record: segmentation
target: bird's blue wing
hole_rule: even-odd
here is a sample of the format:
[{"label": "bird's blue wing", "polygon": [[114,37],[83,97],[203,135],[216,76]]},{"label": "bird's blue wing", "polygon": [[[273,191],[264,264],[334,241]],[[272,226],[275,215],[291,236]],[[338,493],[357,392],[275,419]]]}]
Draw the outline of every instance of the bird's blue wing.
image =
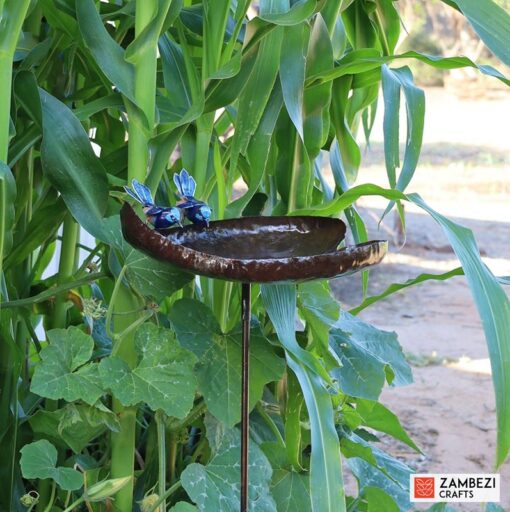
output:
[{"label": "bird's blue wing", "polygon": [[187,209],[195,207],[199,205],[203,204],[203,202],[192,199],[184,201],[178,202],[176,206],[182,209]]},{"label": "bird's blue wing", "polygon": [[155,206],[151,206],[145,213],[147,215],[157,215],[162,213],[168,210],[170,210],[170,208],[167,208]]},{"label": "bird's blue wing", "polygon": [[182,169],[180,174],[174,173],[174,182],[177,188],[179,195],[184,198],[190,198],[194,196],[196,188],[196,183],[193,177],[189,175],[186,169]]},{"label": "bird's blue wing", "polygon": [[141,203],[145,205],[154,205],[154,201],[151,194],[150,189],[146,186],[142,184],[135,179],[132,179],[132,185],[133,189],[138,196]]},{"label": "bird's blue wing", "polygon": [[142,201],[135,192],[128,187],[124,185],[124,189],[127,194],[138,202],[143,203]]}]

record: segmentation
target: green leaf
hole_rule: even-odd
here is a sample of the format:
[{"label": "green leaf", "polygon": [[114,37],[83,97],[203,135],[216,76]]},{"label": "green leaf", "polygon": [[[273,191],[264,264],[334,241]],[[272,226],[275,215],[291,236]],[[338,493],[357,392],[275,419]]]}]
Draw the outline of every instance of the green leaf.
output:
[{"label": "green leaf", "polygon": [[173,0],[158,0],[156,4],[154,16],[136,36],[134,40],[130,43],[125,52],[125,60],[135,65],[142,60],[148,58],[153,58],[151,54],[156,46],[166,20],[167,15]]},{"label": "green leaf", "polygon": [[22,106],[31,119],[35,122],[39,129],[42,127],[42,113],[36,77],[31,71],[20,71],[15,75],[14,86],[14,91],[18,105]]},{"label": "green leaf", "polygon": [[[164,81],[167,97],[157,97],[162,121],[165,125],[165,131],[192,121],[202,113],[204,106],[203,94],[197,99],[193,97],[193,91],[200,88],[200,80],[197,72],[192,62],[187,66],[186,65],[182,49],[165,34],[159,41],[159,48],[162,64]],[[163,106],[166,111],[161,111]]]},{"label": "green leaf", "polygon": [[319,83],[352,74],[358,74],[378,68],[383,64],[387,64],[395,60],[406,59],[416,59],[433,67],[446,70],[467,67],[477,68],[482,73],[500,80],[507,85],[510,85],[510,80],[497,70],[489,65],[478,65],[466,57],[445,57],[425,54],[414,51],[409,51],[402,54],[386,56],[381,56],[380,51],[372,48],[366,48],[357,50],[348,53],[337,62],[334,68],[317,74],[308,78],[306,85],[310,85],[316,82]]},{"label": "green leaf", "polygon": [[348,207],[355,203],[361,196],[372,195],[381,196],[391,200],[406,199],[406,197],[402,192],[395,190],[387,189],[371,184],[363,184],[351,188],[340,196],[323,206],[317,206],[313,208],[309,208],[299,209],[289,212],[289,215],[296,216],[308,215],[319,216],[330,216],[338,214]]},{"label": "green leaf", "polygon": [[85,44],[90,51],[98,66],[107,77],[119,90],[123,94],[131,101],[136,104],[134,89],[134,66],[125,59],[125,53],[122,47],[113,40],[106,29],[96,8],[93,0],[80,0],[76,2],[76,12],[79,28]]},{"label": "green leaf", "polygon": [[352,434],[351,440],[371,450],[376,464],[360,458],[349,458],[348,463],[359,483],[360,494],[363,494],[367,487],[375,487],[380,489],[390,496],[397,504],[400,511],[405,512],[411,508],[411,504],[409,500],[409,492],[410,476],[413,471],[406,465],[388,454],[369,444],[358,436]]},{"label": "green leaf", "polygon": [[[345,512],[345,498],[342,479],[342,472],[339,441],[335,428],[333,409],[331,398],[318,375],[302,362],[291,352],[286,352],[287,363],[298,379],[305,401],[310,419],[311,439],[311,448],[310,481],[313,510]],[[269,316],[280,340],[295,340],[295,319],[296,301],[294,285],[263,285],[261,289],[263,301]]]},{"label": "green leaf", "polygon": [[323,347],[327,347],[329,342],[329,331],[332,325],[339,319],[340,313],[340,306],[332,296],[328,281],[316,281],[299,285],[298,290],[298,296],[300,308],[300,312],[304,319],[310,327],[315,339],[319,340]]},{"label": "green leaf", "polygon": [[496,465],[500,466],[505,460],[510,450],[510,301],[499,283],[481,259],[479,250],[471,230],[457,224],[441,215],[427,205],[419,195],[413,194],[408,198],[430,214],[443,229],[463,268],[481,319],[487,341],[491,363],[493,383],[495,388],[498,431]]},{"label": "green leaf", "polygon": [[399,507],[392,497],[378,487],[366,486],[364,489],[364,495],[367,501],[368,505],[367,512],[379,512],[383,510],[385,512],[400,512],[401,509]]},{"label": "green leaf", "polygon": [[[504,512],[504,510],[500,505],[493,503],[488,503],[486,506],[485,512]],[[450,512],[447,510],[443,511],[446,512]]]},{"label": "green leaf", "polygon": [[[187,493],[198,506],[201,512],[234,512],[239,510],[240,504],[240,477],[239,468],[240,446],[240,436],[238,430],[229,430],[225,433],[216,453],[206,466],[195,463],[188,465],[181,475],[181,482]],[[265,456],[258,446],[252,442],[249,447],[249,504],[248,511],[253,512],[276,512],[276,506],[269,492],[269,484],[272,474],[271,467]]]},{"label": "green leaf", "polygon": [[279,77],[283,93],[283,97],[287,111],[295,127],[302,139],[304,138],[303,129],[303,107],[306,55],[310,33],[309,25],[303,24],[287,27],[284,32],[285,50],[280,55],[280,62]]},{"label": "green leaf", "polygon": [[162,262],[149,257],[132,247],[124,240],[121,232],[119,215],[107,218],[104,222],[102,229],[102,236],[105,241],[121,251],[123,258],[123,264],[127,267],[125,275],[129,283],[137,292],[143,296],[153,297],[158,303],[186,285],[193,279],[193,275],[182,270],[166,262]]},{"label": "green leaf", "polygon": [[146,256],[140,252],[131,248],[125,260],[125,264],[127,267],[126,275],[131,285],[142,295],[154,297],[157,302],[161,302],[165,297],[169,296],[189,283],[194,277],[190,274],[185,272],[174,266],[167,263],[158,261]]},{"label": "green leaf", "polygon": [[30,418],[29,423],[34,433],[64,447],[69,447],[76,453],[80,453],[91,441],[103,433],[107,428],[117,432],[120,428],[116,415],[101,405],[101,409],[81,404],[68,404],[65,408],[52,411],[40,410]]},{"label": "green leaf", "polygon": [[312,512],[312,506],[310,492],[310,478],[308,474],[301,472],[295,471],[289,468],[285,449],[281,444],[270,442],[266,442],[261,445],[261,447],[268,458],[273,470],[273,475],[271,483],[271,493],[276,503],[277,512],[292,512],[296,511],[305,512]]},{"label": "green leaf", "polygon": [[[15,180],[9,167],[4,162],[0,162],[0,259],[10,252],[12,245],[12,229],[14,222],[15,210],[14,206],[17,193]],[[0,260],[0,270],[2,267],[2,263]]]},{"label": "green leaf", "polygon": [[278,72],[283,34],[283,29],[277,28],[265,37],[260,44],[255,63],[249,80],[239,96],[236,128],[232,141],[230,170],[235,171],[239,154],[245,154],[249,143],[256,130],[261,119],[271,94]]},{"label": "green leaf", "polygon": [[56,202],[42,207],[36,211],[30,220],[23,233],[19,233],[19,237],[5,260],[5,267],[8,268],[15,266],[23,261],[35,250],[49,240],[56,236],[56,232],[63,221],[67,211],[62,200],[59,198]]},{"label": "green leaf", "polygon": [[45,440],[41,440],[26,445],[20,450],[21,454],[20,466],[24,478],[31,479],[52,479],[65,491],[72,491],[77,490],[83,486],[83,475],[79,472],[71,468],[60,467],[56,467],[57,459],[57,450],[51,443]]},{"label": "green leaf", "polygon": [[185,502],[178,502],[171,508],[169,512],[198,512],[198,510],[195,506]]},{"label": "green leaf", "polygon": [[[284,284],[261,285],[261,295],[280,342],[287,352],[292,354],[299,361],[305,365],[315,373],[323,378],[327,384],[331,382],[330,376],[318,360],[309,352],[300,347],[296,339],[294,328],[289,329],[288,326],[289,319],[295,320],[296,310],[296,291],[295,286],[291,286]],[[271,308],[267,307],[271,304]]]},{"label": "green leaf", "polygon": [[[407,67],[392,70],[384,65],[382,69],[383,83],[383,90],[385,106],[384,130],[385,146],[385,156],[390,186],[399,190],[404,191],[414,175],[422,146],[425,115],[425,96],[423,91],[414,85],[412,71]],[[403,165],[397,181],[395,181],[395,167],[399,166],[399,146],[398,141],[399,123],[398,119],[400,106],[400,92],[402,88],[406,101],[407,127],[407,134]]]},{"label": "green leaf", "polygon": [[476,0],[454,0],[458,7],[466,17],[473,27],[475,31],[490,50],[504,63],[510,67],[510,57],[508,53],[508,48],[510,44],[510,15],[501,7],[491,0],[487,0],[483,2]]},{"label": "green leaf", "polygon": [[437,281],[444,281],[456,276],[465,275],[462,266],[441,274],[436,274],[424,273],[419,275],[415,278],[412,278],[403,283],[393,283],[390,285],[380,294],[368,297],[358,306],[350,310],[349,314],[356,315],[367,307],[401,290],[430,280]]},{"label": "green leaf", "polygon": [[203,21],[203,79],[209,79],[220,67],[222,51],[230,8],[230,0],[203,1],[204,14]]},{"label": "green leaf", "polygon": [[[311,159],[315,159],[324,145],[329,134],[329,118],[328,109],[331,101],[332,83],[324,83],[313,87],[307,87],[304,92],[304,143],[308,154]],[[333,49],[326,24],[320,13],[315,18],[310,35],[306,64],[306,78],[313,76],[333,67]]]},{"label": "green leaf", "polygon": [[31,385],[31,391],[41,396],[55,400],[63,399],[69,402],[80,400],[92,405],[96,402],[103,393],[96,363],[88,363],[93,352],[94,344],[92,338],[84,333],[76,327],[70,327],[66,329],[54,329],[47,332],[49,344],[40,352],[41,362],[36,366]]},{"label": "green leaf", "polygon": [[104,358],[99,365],[99,372],[104,386],[110,389],[116,398],[125,406],[129,406],[144,402],[153,410],[162,409],[167,415],[179,418],[184,418],[192,408],[196,387],[196,379],[193,373],[193,368],[196,362],[195,356],[187,350],[181,348],[170,330],[163,328],[159,328],[153,324],[145,323],[135,332],[135,347],[140,359],[138,365],[132,369],[123,360],[116,356]]},{"label": "green leaf", "polygon": [[282,91],[280,87],[275,85],[267,104],[258,127],[249,144],[247,151],[247,156],[250,166],[248,189],[245,194],[228,205],[226,209],[226,214],[227,218],[239,217],[261,185],[267,165],[274,130],[283,102]]},{"label": "green leaf", "polygon": [[403,428],[397,416],[394,414],[382,404],[378,402],[374,402],[360,399],[357,403],[356,411],[362,419],[365,426],[387,434],[401,441],[413,449],[420,453],[422,452]]},{"label": "green leaf", "polygon": [[314,12],[317,4],[317,0],[299,0],[295,2],[289,7],[289,1],[283,1],[261,0],[260,7],[259,17],[264,20],[277,25],[296,25],[301,24],[311,16]]},{"label": "green leaf", "polygon": [[338,369],[333,370],[332,375],[337,378],[343,392],[352,396],[373,400],[377,400],[382,390],[385,380],[394,385],[405,385],[412,382],[411,370],[404,356],[396,334],[380,330],[343,311],[330,336],[331,349],[337,354],[343,366]]},{"label": "green leaf", "polygon": [[[232,426],[240,421],[241,369],[241,326],[226,334],[222,333],[219,325],[209,308],[200,302],[189,299],[182,299],[175,303],[169,314],[173,327],[182,346],[192,351],[199,359],[196,371],[200,389],[211,413],[228,426]],[[261,398],[265,384],[279,380],[284,372],[284,361],[275,354],[268,341],[263,335],[258,325],[251,328],[250,351],[250,382],[249,405],[250,411]]]},{"label": "green leaf", "polygon": [[42,162],[44,171],[50,182],[57,188],[75,219],[91,234],[101,239],[100,225],[106,209],[108,197],[108,183],[105,169],[98,157],[94,154],[86,132],[70,109],[58,100],[40,88],[40,93],[43,118]]}]

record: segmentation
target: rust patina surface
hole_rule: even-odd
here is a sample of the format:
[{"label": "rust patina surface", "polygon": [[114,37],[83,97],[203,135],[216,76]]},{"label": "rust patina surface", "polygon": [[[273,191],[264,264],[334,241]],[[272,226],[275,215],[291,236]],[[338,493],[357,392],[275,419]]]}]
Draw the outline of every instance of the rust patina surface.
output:
[{"label": "rust patina surface", "polygon": [[192,273],[225,280],[253,283],[263,283],[283,281],[303,281],[321,278],[331,278],[379,263],[387,252],[387,242],[378,240],[337,249],[345,236],[346,228],[342,220],[323,217],[248,217],[211,222],[209,228],[199,228],[192,225],[181,228],[173,228],[163,233],[153,230],[141,220],[129,204],[125,203],[121,210],[121,222],[124,237],[130,244],[153,258],[168,262]]}]

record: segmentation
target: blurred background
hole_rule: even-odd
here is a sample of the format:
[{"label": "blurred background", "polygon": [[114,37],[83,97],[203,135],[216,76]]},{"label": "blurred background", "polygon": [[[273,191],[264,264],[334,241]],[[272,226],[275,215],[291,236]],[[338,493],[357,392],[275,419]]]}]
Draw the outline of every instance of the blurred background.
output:
[{"label": "blurred background", "polygon": [[[431,281],[404,290],[361,312],[360,317],[383,329],[396,331],[414,369],[415,383],[409,387],[385,390],[381,401],[398,415],[404,426],[424,452],[423,457],[387,438],[387,449],[419,472],[440,472],[480,473],[493,471],[496,435],[495,406],[487,349],[480,321],[464,278],[456,277],[444,283]],[[473,230],[485,262],[497,276],[510,276],[510,132],[507,125],[510,115],[510,91],[503,84],[472,69],[443,72],[419,63],[405,61],[413,70],[417,82],[426,92],[426,116],[424,142],[421,160],[408,192],[418,192],[434,209]],[[430,218],[411,205],[407,207],[407,237],[405,241],[397,217],[390,215],[377,227],[387,202],[379,198],[365,198],[358,203],[362,217],[369,223],[370,237],[390,239],[390,253],[383,263],[370,272],[369,295],[381,293],[390,283],[403,282],[422,273],[442,273],[460,266],[442,231]],[[398,4],[406,31],[396,52],[400,53],[410,48],[429,54],[451,56],[462,54],[481,64],[492,64],[509,77],[510,71],[496,61],[462,17],[439,1],[399,0]],[[369,182],[387,186],[384,158],[382,127],[383,104],[381,100],[369,147],[365,149],[358,183]],[[347,308],[357,306],[362,300],[360,277],[355,275],[332,283],[340,302]],[[510,493],[505,488],[510,480],[510,466],[508,462],[502,469],[502,508],[510,511]],[[480,505],[455,504],[455,510],[480,510]],[[510,0],[497,0],[501,6],[510,11]]]}]

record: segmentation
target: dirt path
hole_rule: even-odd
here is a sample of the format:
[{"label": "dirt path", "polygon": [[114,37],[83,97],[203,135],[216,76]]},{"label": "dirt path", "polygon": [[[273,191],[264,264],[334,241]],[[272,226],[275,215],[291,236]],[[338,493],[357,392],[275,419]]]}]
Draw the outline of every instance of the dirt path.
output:
[{"label": "dirt path", "polygon": [[[389,388],[383,392],[382,401],[399,416],[403,424],[425,452],[425,456],[417,455],[402,445],[387,439],[383,441],[391,452],[421,472],[491,472],[493,468],[496,437],[495,405],[487,350],[480,320],[464,278],[457,277],[445,283],[430,282],[400,292],[362,312],[360,317],[383,329],[396,331],[403,347],[414,366],[414,384],[405,388]],[[501,129],[510,117],[510,98],[491,101],[462,101],[442,91],[432,90],[427,92],[428,121],[422,163],[408,192],[419,192],[432,207],[473,230],[487,264],[496,275],[510,275],[510,147],[507,128]],[[395,243],[393,217],[385,221],[386,229],[377,232],[377,221],[386,203],[377,199],[367,198],[360,202],[363,217],[368,220],[373,238],[389,238],[391,252],[383,264],[371,272],[369,295],[378,294],[393,282],[402,282],[423,272],[439,273],[457,267],[458,263],[441,231],[430,218],[414,206],[407,209],[407,243],[400,251]],[[366,155],[359,181],[386,185],[380,129],[376,128],[371,152]],[[361,300],[360,277],[352,276],[335,282],[334,289],[345,306],[357,305]],[[510,511],[510,462],[502,468],[502,506]],[[455,505],[459,511],[482,510],[479,505]]]}]

